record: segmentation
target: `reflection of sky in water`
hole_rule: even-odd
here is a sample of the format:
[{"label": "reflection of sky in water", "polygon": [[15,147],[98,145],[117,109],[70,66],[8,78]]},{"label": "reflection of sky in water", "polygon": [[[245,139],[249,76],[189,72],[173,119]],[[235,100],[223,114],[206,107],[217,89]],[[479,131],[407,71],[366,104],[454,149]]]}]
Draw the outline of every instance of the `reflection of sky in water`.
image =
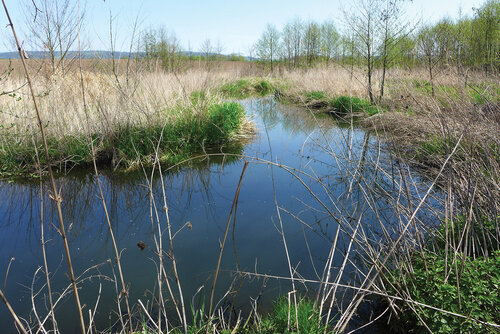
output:
[{"label": "reflection of sky in water", "polygon": [[[322,272],[337,226],[337,220],[356,219],[363,213],[363,225],[376,232],[380,230],[373,211],[363,198],[362,188],[376,181],[389,192],[392,186],[382,174],[374,175],[372,164],[378,160],[387,167],[392,165],[386,155],[378,152],[376,138],[360,129],[342,129],[335,126],[330,118],[316,119],[301,109],[276,104],[272,99],[244,101],[249,116],[257,125],[259,134],[244,150],[245,155],[290,166],[301,179],[303,184],[286,169],[270,166],[252,158],[244,178],[240,195],[233,241],[230,230],[222,262],[223,274],[218,282],[218,297],[229,287],[232,277],[227,271],[236,270],[235,249],[242,269],[261,273],[288,276],[288,268],[276,213],[271,175],[274,176],[278,205],[284,209],[281,213],[292,264],[303,277],[317,279]],[[172,225],[175,232],[189,220],[193,229],[183,229],[174,240],[175,252],[188,309],[196,289],[205,284],[206,288],[199,296],[208,296],[212,273],[216,264],[218,252],[243,164],[241,160],[227,162],[222,165],[211,159],[191,168],[165,174],[165,183]],[[69,239],[76,274],[80,275],[86,268],[103,263],[100,267],[87,272],[84,277],[96,276],[84,284],[81,293],[82,304],[95,305],[100,283],[104,284],[97,316],[98,327],[109,328],[109,312],[116,309],[114,285],[102,277],[112,276],[111,265],[105,261],[114,256],[102,206],[93,175],[77,173],[56,180],[62,191],[65,226],[70,226]],[[101,180],[119,249],[123,249],[122,264],[126,281],[130,283],[131,303],[135,304],[139,297],[145,304],[155,287],[156,258],[150,216],[150,200],[145,177],[126,177],[106,174]],[[43,263],[40,242],[40,201],[38,184],[3,183],[0,190],[0,271],[2,280],[10,259],[15,256],[7,281],[6,294],[16,311],[24,318],[34,317],[25,310],[31,309],[30,290],[33,274]],[[54,273],[52,289],[59,292],[68,284],[62,243],[54,225],[58,224],[53,206],[45,195],[45,213],[47,249],[50,270]],[[59,324],[65,333],[78,331],[73,298],[66,298],[57,309]],[[258,295],[263,281],[247,278],[234,305],[248,310],[250,298]],[[271,282],[264,291],[263,308],[268,307],[272,298],[291,289],[289,282]],[[386,224],[397,223],[397,216],[375,197],[377,213]],[[154,177],[153,187],[158,209],[163,208],[160,178]],[[1,327],[13,330],[11,319],[5,308],[0,307]],[[311,188],[333,213],[334,219],[315,200],[304,185]],[[40,313],[45,315],[44,289],[37,300]],[[38,289],[45,283],[41,271],[33,285]],[[144,241],[148,247],[141,252],[136,245],[138,241]],[[164,214],[159,210],[163,228],[166,227]],[[342,260],[339,252],[334,267]],[[351,279],[348,269],[344,280]],[[309,226],[305,226],[294,217],[306,222]],[[349,188],[353,196],[346,196]],[[353,146],[351,156],[348,147]],[[199,298],[194,300],[196,308]]]}]

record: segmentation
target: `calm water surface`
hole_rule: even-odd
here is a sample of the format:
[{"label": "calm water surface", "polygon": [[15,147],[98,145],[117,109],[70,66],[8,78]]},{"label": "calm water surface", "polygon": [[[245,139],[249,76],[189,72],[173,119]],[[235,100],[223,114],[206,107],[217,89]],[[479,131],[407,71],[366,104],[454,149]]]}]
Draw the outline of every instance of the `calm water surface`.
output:
[{"label": "calm water surface", "polygon": [[[211,158],[177,170],[163,172],[171,222],[175,232],[189,221],[193,228],[185,228],[177,234],[174,241],[175,253],[187,305],[199,308],[209,296],[212,276],[237,185],[245,161],[251,161],[244,177],[237,210],[233,242],[231,228],[222,263],[222,273],[217,285],[216,297],[218,301],[232,284],[235,291],[241,282],[239,293],[222,301],[246,312],[250,309],[250,298],[259,298],[259,307],[264,311],[269,308],[274,297],[291,291],[290,281],[270,280],[247,276],[244,280],[233,274],[237,268],[236,255],[242,270],[256,273],[290,276],[275,203],[279,206],[291,262],[299,276],[316,280],[320,276],[338,224],[311,195],[305,185],[315,192],[319,199],[331,204],[332,195],[345,212],[361,212],[355,208],[364,206],[360,188],[347,171],[360,167],[355,179],[369,182],[377,177],[369,166],[376,161],[389,166],[393,163],[373,136],[363,130],[339,127],[329,118],[316,119],[304,110],[278,104],[272,99],[255,99],[243,101],[248,114],[258,127],[258,135],[239,153],[262,160],[246,158]],[[111,263],[114,254],[94,174],[79,172],[56,180],[62,191],[64,216],[76,275],[82,279],[80,294],[86,317],[100,295],[96,317],[97,328],[112,329],[116,321],[116,294]],[[36,294],[35,301],[38,316],[45,317],[48,304],[44,273],[39,268],[43,265],[40,228],[41,208],[39,183],[4,183],[0,183],[0,281],[3,290],[6,271],[11,262],[5,285],[6,295],[19,315],[31,323],[37,316],[32,310],[32,294]],[[152,184],[155,202],[160,212],[162,228],[167,227],[162,211],[162,185],[159,177],[147,178],[140,172],[126,177],[103,171],[101,181],[119,249],[123,249],[122,263],[125,279],[129,284],[131,304],[136,305],[139,298],[146,306],[154,308],[151,295],[157,293],[155,286],[158,261],[155,250],[148,182]],[[57,232],[58,221],[53,203],[44,195],[44,217],[47,254],[55,300],[69,284],[61,239]],[[63,333],[77,333],[78,327],[73,297],[69,296],[58,302],[57,309],[58,324]],[[303,184],[287,170],[267,164],[263,160],[276,162],[315,176],[330,190],[330,195],[314,180],[302,175]],[[16,332],[6,308],[0,304],[0,333]],[[388,224],[396,221],[395,214],[380,201],[377,214]],[[363,223],[366,227],[373,225],[374,236],[379,228],[372,211],[364,208]],[[342,281],[354,280],[349,265]],[[354,195],[348,200],[343,200],[349,187]],[[140,240],[147,245],[142,251],[136,246]],[[342,260],[340,253],[333,266],[337,266]],[[356,162],[349,164],[349,157]],[[353,148],[349,156],[349,145]]]}]

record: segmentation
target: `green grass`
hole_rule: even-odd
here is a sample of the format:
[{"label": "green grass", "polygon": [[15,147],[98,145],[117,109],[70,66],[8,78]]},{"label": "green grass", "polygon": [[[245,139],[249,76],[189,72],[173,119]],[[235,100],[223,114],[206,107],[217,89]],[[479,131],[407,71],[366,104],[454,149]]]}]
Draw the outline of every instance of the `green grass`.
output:
[{"label": "green grass", "polygon": [[253,96],[264,96],[275,93],[276,88],[276,84],[266,79],[253,78],[251,79],[242,79],[232,82],[227,83],[221,86],[220,90],[225,96],[240,99],[247,98]]},{"label": "green grass", "polygon": [[[272,309],[267,315],[263,315],[261,321],[252,320],[252,315],[248,318],[244,318],[237,328],[232,324],[224,329],[218,328],[216,332],[223,333],[270,334],[289,334],[293,333],[316,334],[324,333],[325,329],[323,322],[319,321],[319,313],[311,300],[304,298],[299,298],[297,311],[298,325],[296,319],[294,302],[290,299],[290,307],[286,296],[277,298]],[[203,311],[204,304],[201,309],[197,311],[191,308],[193,319],[192,323],[188,327],[188,333],[202,333],[206,331],[207,321],[206,316]],[[183,332],[181,328],[173,328],[172,333],[179,334]],[[214,318],[214,326],[218,327],[217,323],[218,319]],[[142,333],[148,333],[144,325]],[[289,324],[288,319],[290,319],[290,326]]]},{"label": "green grass", "polygon": [[[489,83],[482,82],[469,84],[466,89],[466,93],[461,93],[459,89],[456,85],[440,85],[436,84],[434,85],[436,98],[441,105],[448,107],[449,101],[450,99],[458,102],[465,97],[472,103],[483,105],[487,102],[500,103],[500,84],[496,83]],[[426,80],[415,80],[410,81],[411,86],[415,88],[416,90],[429,95],[432,93],[432,87],[430,82]]]},{"label": "green grass", "polygon": [[242,79],[235,82],[230,82],[223,85],[220,89],[223,94],[230,97],[241,98],[243,98],[249,95],[251,91],[252,86],[250,82],[247,80]]},{"label": "green grass", "polygon": [[207,93],[204,91],[195,91],[191,93],[190,98],[192,104],[194,105],[198,105],[200,103],[198,102],[205,101],[207,98]]},{"label": "green grass", "polygon": [[268,81],[264,80],[262,80],[255,84],[254,87],[255,91],[257,92],[262,96],[264,96],[273,93],[274,91],[273,85]]},{"label": "green grass", "polygon": [[[499,249],[496,240],[495,219],[489,219],[483,217],[480,221],[470,225],[468,235],[472,237],[467,243],[474,243],[474,248],[477,249],[484,248],[490,253],[492,253]],[[463,216],[459,216],[454,220],[449,222],[448,227],[449,239],[453,239],[454,244],[458,245],[462,236],[463,231],[466,226],[466,222]],[[438,237],[434,237],[435,244],[438,249],[445,249],[446,224],[443,221],[438,231]],[[500,223],[500,215],[496,219]],[[465,241],[461,242],[465,244]]]},{"label": "green grass", "polygon": [[[448,136],[445,138],[435,135],[431,135],[425,140],[415,145],[415,158],[419,161],[431,165],[437,162],[439,164],[441,160],[447,158],[451,153],[457,144],[457,139],[452,136]],[[481,146],[470,142],[462,141],[453,156],[453,161],[464,161],[471,148],[470,145],[473,145],[478,154],[484,150]]]},{"label": "green grass", "polygon": [[[120,167],[128,168],[140,160],[147,165],[152,162],[157,147],[161,162],[168,163],[176,163],[208,148],[229,141],[238,132],[245,117],[244,109],[240,104],[232,102],[208,105],[203,112],[196,113],[192,110],[173,110],[164,112],[179,115],[172,120],[146,126],[122,126],[106,134],[96,134],[92,136],[93,143],[96,153],[96,159],[99,164],[110,164],[120,161]],[[37,150],[42,164],[46,163],[43,148],[40,141],[33,145],[30,137],[20,141],[18,136],[12,134],[9,141],[4,142],[0,150],[0,177],[24,176],[32,174],[36,169],[37,162],[36,155]],[[75,166],[87,166],[92,164],[92,158],[90,140],[84,136],[66,136],[59,140],[49,137],[47,141],[50,160],[56,167],[64,165]]]},{"label": "green grass", "polygon": [[343,96],[339,96],[331,101],[331,104],[335,111],[340,114],[355,113],[359,113],[364,112],[371,116],[377,114],[380,110],[376,107],[372,105],[369,101],[359,98],[355,97]]},{"label": "green grass", "polygon": [[313,91],[311,92],[306,92],[305,94],[306,100],[311,101],[323,100],[328,99],[327,93],[323,91]]},{"label": "green grass", "polygon": [[456,144],[455,139],[451,138],[444,139],[444,138],[436,136],[431,136],[425,141],[419,144],[419,149],[418,147],[419,154],[423,155],[423,157],[430,155],[436,155],[445,156],[448,152],[448,155]]},{"label": "green grass", "polygon": [[[324,329],[322,323],[318,321],[319,317],[319,313],[317,309],[314,308],[312,300],[302,299],[298,302],[297,313],[297,318],[293,300],[290,301],[290,306],[287,297],[280,297],[275,303],[272,313],[263,319],[262,324],[261,333],[299,333],[310,334],[323,333]],[[288,319],[290,319],[290,324],[288,328]]]},{"label": "green grass", "polygon": [[331,97],[327,92],[321,91],[308,91],[303,93],[304,100],[309,108],[312,104],[317,109],[333,109],[337,115],[343,115],[351,113],[365,113],[371,116],[380,112],[381,110],[364,99],[356,97],[345,96]]},{"label": "green grass", "polygon": [[432,86],[430,82],[426,80],[421,80],[415,79],[411,81],[412,86],[416,88],[418,90],[425,93],[430,94],[432,93]]},{"label": "green grass", "polygon": [[483,105],[487,102],[500,103],[500,84],[475,83],[477,84],[471,84],[467,89],[471,102],[476,104]]}]

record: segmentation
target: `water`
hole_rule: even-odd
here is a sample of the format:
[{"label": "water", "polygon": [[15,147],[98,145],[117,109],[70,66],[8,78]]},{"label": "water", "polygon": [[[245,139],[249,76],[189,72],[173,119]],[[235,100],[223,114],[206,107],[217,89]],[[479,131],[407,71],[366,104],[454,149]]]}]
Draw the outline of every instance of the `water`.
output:
[{"label": "water", "polygon": [[[220,300],[230,286],[239,291],[222,300],[220,305],[230,305],[245,312],[249,312],[251,298],[258,298],[260,311],[269,310],[273,299],[292,290],[288,280],[267,280],[249,275],[242,278],[235,274],[239,264],[241,271],[289,277],[289,268],[276,207],[278,203],[291,264],[298,276],[314,280],[320,277],[340,220],[349,212],[354,220],[363,211],[363,226],[373,233],[373,239],[379,238],[380,227],[373,211],[369,210],[360,185],[377,179],[391,187],[391,183],[373,172],[372,163],[389,166],[393,163],[372,134],[357,128],[340,127],[330,118],[315,118],[305,110],[277,104],[272,98],[243,101],[248,114],[258,127],[258,135],[241,151],[230,151],[246,157],[212,157],[179,169],[163,172],[171,223],[174,232],[185,226],[174,238],[175,254],[187,307],[198,308],[207,303],[219,250],[244,162],[250,162],[242,182],[233,234],[233,221],[222,259],[221,275],[217,283],[216,301]],[[116,325],[116,294],[112,261],[114,254],[94,174],[86,172],[79,172],[57,179],[63,199],[63,210],[75,272],[80,280],[80,294],[86,319],[97,303],[95,322],[99,329],[110,329]],[[146,178],[141,171],[124,177],[104,170],[100,179],[118,246],[122,251],[122,264],[125,280],[129,284],[130,300],[136,312],[138,299],[156,311],[152,295],[158,295],[156,282],[158,261],[155,249],[154,234],[157,222],[151,219],[150,181],[164,234],[164,247],[168,248],[161,179],[157,175]],[[40,240],[40,184],[36,182],[18,183],[2,182],[0,190],[0,284],[17,314],[31,323],[36,322],[37,315],[32,311],[32,293],[39,318],[45,318],[48,302],[44,274],[40,268],[43,264]],[[69,284],[62,242],[57,230],[58,223],[54,205],[45,194],[43,204],[47,255],[55,301]],[[59,328],[65,333],[78,333],[78,324],[73,297],[69,293],[57,303],[56,312]],[[397,222],[397,216],[383,200],[376,201],[378,209],[377,213],[388,226]],[[5,307],[0,305],[0,333],[16,332],[12,320]],[[348,264],[342,282],[352,282],[354,268]],[[335,258],[334,265],[338,267],[342,260],[340,252]],[[146,244],[145,250],[140,250],[136,244],[141,241]],[[344,238],[338,245],[344,250],[347,242]],[[309,293],[313,295],[315,284],[309,284]],[[307,293],[305,286],[297,283],[303,294]],[[5,274],[10,263],[9,273],[3,289]],[[167,273],[172,278],[172,267],[167,265]],[[319,201],[325,204],[333,214],[329,214]],[[168,314],[176,321],[176,315],[173,311]]]}]

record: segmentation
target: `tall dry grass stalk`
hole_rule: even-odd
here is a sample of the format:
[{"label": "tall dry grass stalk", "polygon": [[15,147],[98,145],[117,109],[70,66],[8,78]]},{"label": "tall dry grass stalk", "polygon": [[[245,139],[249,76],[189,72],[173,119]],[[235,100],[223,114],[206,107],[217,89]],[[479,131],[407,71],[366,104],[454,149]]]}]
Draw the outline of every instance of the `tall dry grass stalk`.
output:
[{"label": "tall dry grass stalk", "polygon": [[[68,241],[66,235],[66,231],[63,218],[61,205],[62,199],[56,185],[51,166],[48,162],[48,168],[52,191],[52,200],[56,203],[59,222],[59,232],[63,240],[70,278],[76,303],[80,327],[82,334],[86,333],[84,320],[76,281],[73,268]],[[26,76],[26,78],[34,107],[35,108],[38,126],[42,139],[44,148],[46,161],[50,162],[50,160],[46,138],[45,129],[37,102],[37,100],[29,72],[25,63],[22,49],[16,34],[14,26],[11,19],[4,0],[2,0],[3,6],[9,22],[23,65]],[[3,298],[2,298],[6,304],[8,302]]]},{"label": "tall dry grass stalk", "polygon": [[[92,156],[94,170],[101,200],[105,214],[108,230],[110,234],[115,254],[115,259],[117,266],[121,285],[121,289],[118,295],[118,301],[119,317],[123,328],[126,327],[122,320],[121,305],[120,305],[122,297],[125,301],[128,319],[128,323],[129,333],[133,333],[133,326],[132,315],[129,300],[129,293],[128,288],[125,282],[121,264],[120,252],[119,252],[112,227],[104,195],[101,184],[96,161],[96,156],[92,138],[88,138],[91,145]],[[82,103],[85,114],[87,115],[88,110],[82,63],[81,51],[79,51],[79,69]],[[81,50],[81,46],[80,31],[81,27],[80,16],[78,14],[78,49]],[[80,1],[78,1],[78,13],[80,14]],[[88,121],[88,115],[87,117],[87,123]]]},{"label": "tall dry grass stalk", "polygon": [[[226,72],[209,72],[202,70],[193,70],[179,75],[157,72],[153,73],[147,72],[137,74],[133,81],[134,85],[127,86],[118,83],[126,82],[125,75],[120,74],[117,78],[112,74],[89,72],[83,71],[81,79],[79,72],[72,72],[62,76],[53,76],[48,79],[37,77],[33,82],[34,93],[38,100],[41,117],[49,121],[45,125],[47,136],[56,139],[61,139],[65,137],[93,134],[105,134],[121,126],[147,125],[167,118],[176,119],[185,107],[192,107],[190,96],[191,92],[205,90],[217,96],[217,88],[221,81],[236,79],[236,73]],[[7,125],[3,132],[20,136],[18,140],[28,140],[32,133],[31,129],[36,126],[37,121],[32,112],[32,103],[27,97],[29,93],[27,86],[17,91],[16,99],[6,95],[0,96],[0,123]],[[23,85],[24,81],[10,78],[4,84],[5,90],[14,89]],[[86,92],[86,109],[82,106],[80,84],[81,80]]]},{"label": "tall dry grass stalk", "polygon": [[28,333],[17,315],[8,301],[1,289],[0,290],[0,297],[6,306],[8,310],[12,316],[15,322],[16,326],[18,326],[18,328],[23,334],[27,334]]},{"label": "tall dry grass stalk", "polygon": [[303,92],[310,91],[322,91],[327,93],[331,96],[338,96],[342,95],[362,97],[366,96],[366,90],[364,83],[363,71],[356,67],[353,72],[349,69],[334,65],[322,66],[314,68],[301,70],[284,70],[280,76],[290,83],[290,93],[298,95]]}]

